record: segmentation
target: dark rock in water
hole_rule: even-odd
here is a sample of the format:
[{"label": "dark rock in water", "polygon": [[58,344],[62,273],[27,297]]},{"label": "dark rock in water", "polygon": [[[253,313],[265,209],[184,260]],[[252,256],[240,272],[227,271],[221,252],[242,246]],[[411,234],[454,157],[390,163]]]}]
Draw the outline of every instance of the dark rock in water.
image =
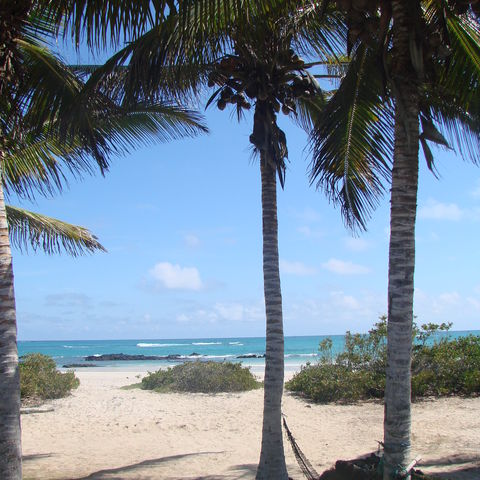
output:
[{"label": "dark rock in water", "polygon": [[201,354],[194,352],[189,355],[190,357],[197,356],[202,356]]},{"label": "dark rock in water", "polygon": [[265,354],[261,355],[255,354],[243,354],[245,355],[240,355],[235,358],[241,359],[240,358],[244,359],[255,358],[265,358]]},{"label": "dark rock in water", "polygon": [[98,365],[92,364],[85,364],[74,363],[70,364],[62,365],[62,368],[86,368],[86,367],[90,368],[94,367],[98,367]]},{"label": "dark rock in water", "polygon": [[120,353],[118,354],[106,354],[95,356],[86,356],[84,361],[133,361],[156,360],[173,360],[173,361],[182,359],[181,355],[175,354],[165,356],[145,355],[132,355]]}]

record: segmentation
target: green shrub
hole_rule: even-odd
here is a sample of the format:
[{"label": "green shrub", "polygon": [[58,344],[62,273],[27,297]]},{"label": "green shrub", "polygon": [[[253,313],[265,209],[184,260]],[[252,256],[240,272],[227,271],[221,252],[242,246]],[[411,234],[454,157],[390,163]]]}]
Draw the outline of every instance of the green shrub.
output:
[{"label": "green shrub", "polygon": [[314,365],[308,364],[286,384],[286,388],[291,391],[301,394],[316,402],[325,403],[335,401],[355,401],[369,397],[378,397],[377,389],[375,380],[371,373],[365,370],[354,371],[349,369],[342,365],[334,364]]},{"label": "green shrub", "polygon": [[235,392],[250,390],[261,387],[261,382],[257,381],[248,368],[244,367],[239,363],[224,362],[220,363],[211,361],[207,362],[196,361],[182,364],[166,370],[159,370],[149,374],[142,379],[141,386],[142,389],[154,390],[162,392],[197,392],[202,393]]},{"label": "green shrub", "polygon": [[65,373],[57,371],[55,363],[52,358],[42,354],[32,353],[23,357],[20,362],[20,382],[21,398],[53,399],[65,397],[70,394],[71,390],[79,386],[79,380],[71,370]]},{"label": "green shrub", "polygon": [[[385,386],[386,348],[386,317],[382,318],[367,335],[346,333],[344,351],[334,356],[332,350],[332,342],[327,339],[319,344],[320,358],[318,364],[306,366],[286,384],[286,389],[300,394],[316,402],[344,401],[355,401],[360,399],[383,398]],[[425,324],[420,327],[414,326],[414,343],[412,353],[412,398],[428,396],[456,395],[474,395],[480,393],[480,337],[471,335],[454,339],[436,335],[441,331],[448,331],[452,324]]]},{"label": "green shrub", "polygon": [[[463,394],[468,395],[480,393],[480,336],[469,335],[452,340],[444,339],[431,345],[424,345],[414,348],[414,354],[412,360],[412,390],[414,396],[431,395],[436,396],[454,394]],[[416,389],[426,392],[420,394]]]}]

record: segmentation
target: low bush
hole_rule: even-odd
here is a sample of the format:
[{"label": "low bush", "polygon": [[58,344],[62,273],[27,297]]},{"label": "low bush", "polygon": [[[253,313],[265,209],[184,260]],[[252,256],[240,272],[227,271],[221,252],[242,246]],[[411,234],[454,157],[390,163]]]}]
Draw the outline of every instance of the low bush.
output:
[{"label": "low bush", "polygon": [[[386,348],[386,317],[382,318],[367,335],[346,333],[344,351],[334,356],[332,352],[332,341],[329,339],[322,341],[319,347],[320,357],[318,364],[308,364],[286,384],[286,388],[317,402],[329,402],[333,401],[350,402],[362,399],[383,398],[385,386]],[[426,396],[461,395],[475,395],[480,393],[480,336],[471,335],[452,339],[437,333],[448,331],[452,324],[426,324],[419,328],[415,325],[414,332],[412,358],[412,399]]]},{"label": "low bush", "polygon": [[415,346],[412,361],[412,397],[430,395],[437,396],[454,394],[459,395],[468,395],[480,393],[480,336],[469,335],[450,340],[444,339],[431,345],[425,345]]},{"label": "low bush", "polygon": [[40,399],[44,400],[49,399],[61,398],[69,395],[71,391],[79,386],[79,380],[71,370],[65,373],[59,372],[53,359],[45,355],[37,353],[33,353],[25,356],[20,360],[20,390],[22,399],[29,398]]},{"label": "low bush", "polygon": [[239,363],[225,362],[220,363],[211,361],[207,362],[196,361],[184,363],[171,368],[150,373],[142,379],[141,386],[142,389],[154,390],[161,392],[195,392],[204,393],[235,392],[251,390],[262,386],[261,382],[258,382],[248,368],[244,367]]}]

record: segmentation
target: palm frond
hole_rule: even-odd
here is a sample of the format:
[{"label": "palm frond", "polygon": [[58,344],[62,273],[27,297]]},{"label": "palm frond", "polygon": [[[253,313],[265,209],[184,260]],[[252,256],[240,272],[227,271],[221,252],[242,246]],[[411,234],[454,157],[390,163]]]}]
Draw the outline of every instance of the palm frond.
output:
[{"label": "palm frond", "polygon": [[450,39],[451,54],[447,61],[447,65],[440,83],[444,85],[449,89],[453,91],[458,88],[458,85],[462,84],[462,91],[456,93],[467,100],[480,88],[480,29],[479,25],[464,16],[447,17],[447,27]]},{"label": "palm frond", "polygon": [[297,98],[295,102],[296,114],[294,117],[295,122],[309,135],[321,119],[327,102],[325,93],[319,88],[317,94],[313,96]]},{"label": "palm frond", "polygon": [[427,20],[441,26],[449,44],[449,54],[444,61],[437,63],[434,84],[427,84],[422,91],[421,110],[423,116],[434,121],[440,131],[446,138],[449,145],[460,153],[461,157],[466,157],[474,163],[478,163],[480,152],[480,25],[468,15],[457,15],[448,8],[439,10],[434,2],[430,1],[426,12]]},{"label": "palm frond", "polygon": [[449,146],[455,150],[464,158],[468,159],[473,163],[477,165],[480,161],[480,95],[477,90],[476,97],[472,97],[467,105],[458,99],[456,92],[449,92],[443,88],[439,88],[424,94],[426,95],[422,104],[422,113],[428,116],[434,120],[439,130],[445,137]]},{"label": "palm frond", "polygon": [[22,54],[25,73],[17,93],[17,98],[22,105],[21,109],[23,113],[21,135],[15,130],[10,133],[4,128],[4,139],[7,146],[1,168],[2,177],[8,191],[13,191],[22,196],[32,197],[36,191],[42,194],[49,194],[60,189],[67,179],[66,172],[78,178],[85,173],[91,174],[98,170],[102,173],[108,168],[111,154],[126,154],[144,143],[151,144],[207,132],[202,116],[196,112],[165,101],[152,101],[132,102],[125,106],[121,104],[122,98],[109,97],[106,93],[81,81],[71,69],[45,47],[34,40],[17,39]]},{"label": "palm frond", "polygon": [[311,144],[313,156],[311,168],[311,182],[324,191],[333,202],[340,205],[346,224],[352,228],[366,229],[366,222],[384,190],[383,181],[390,179],[390,163],[393,150],[393,120],[391,111],[380,96],[382,89],[382,69],[376,56],[364,48],[359,48],[352,59],[348,71],[339,88],[327,104],[320,119],[311,136]]},{"label": "palm frond", "polygon": [[86,228],[69,224],[65,222],[43,215],[12,206],[7,205],[6,210],[11,244],[23,251],[28,251],[30,247],[33,251],[42,250],[48,254],[66,253],[72,256],[77,256],[98,251],[106,252],[105,248],[99,243],[97,238]]},{"label": "palm frond", "polygon": [[173,5],[174,1],[164,0],[136,0],[132,2],[128,2],[117,0],[97,0],[93,1],[77,0],[58,0],[54,2],[47,0],[38,0],[39,8],[48,14],[53,19],[59,31],[62,27],[64,37],[70,36],[76,46],[85,41],[89,47],[100,49],[106,45],[117,46],[126,39],[135,38],[163,17],[168,10],[169,5]]},{"label": "palm frond", "polygon": [[82,171],[89,171],[91,167],[88,155],[84,155],[79,145],[66,145],[53,137],[41,133],[37,135],[30,133],[25,133],[21,142],[11,142],[10,147],[5,153],[1,166],[1,177],[7,194],[13,192],[22,197],[33,199],[35,194],[50,195],[59,190],[67,184],[66,169],[74,176],[81,176]]},{"label": "palm frond", "polygon": [[295,30],[294,40],[296,47],[300,53],[310,58],[315,55],[316,59],[320,61],[330,62],[334,61],[338,63],[340,59],[344,54],[346,46],[347,31],[344,19],[335,7],[333,3],[324,0],[320,2],[314,2],[308,1],[298,2],[295,12],[294,25]]}]

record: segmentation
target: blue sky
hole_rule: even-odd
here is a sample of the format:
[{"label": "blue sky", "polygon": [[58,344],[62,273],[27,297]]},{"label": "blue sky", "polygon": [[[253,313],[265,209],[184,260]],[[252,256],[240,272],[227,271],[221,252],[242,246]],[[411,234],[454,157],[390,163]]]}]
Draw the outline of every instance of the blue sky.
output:
[{"label": "blue sky", "polygon": [[[199,337],[263,336],[265,330],[262,271],[262,254],[259,165],[252,160],[249,140],[251,117],[239,125],[229,112],[212,109],[206,112],[210,135],[141,149],[126,157],[114,159],[107,177],[90,177],[71,185],[62,195],[21,205],[48,215],[85,226],[95,233],[109,252],[78,258],[13,251],[19,340],[62,339],[192,338]],[[278,192],[279,236],[285,329],[287,335],[343,334],[346,330],[365,332],[386,311],[388,254],[389,200],[387,192],[369,224],[367,232],[356,238],[344,227],[339,210],[330,205],[323,194],[308,185],[307,170],[310,162],[305,134],[284,117],[280,120],[287,134],[290,157],[285,190]],[[437,150],[438,181],[421,165],[417,230],[415,310],[419,323],[452,321],[456,330],[478,329],[480,312],[480,258],[477,245],[480,222],[480,170],[449,151]]]}]

